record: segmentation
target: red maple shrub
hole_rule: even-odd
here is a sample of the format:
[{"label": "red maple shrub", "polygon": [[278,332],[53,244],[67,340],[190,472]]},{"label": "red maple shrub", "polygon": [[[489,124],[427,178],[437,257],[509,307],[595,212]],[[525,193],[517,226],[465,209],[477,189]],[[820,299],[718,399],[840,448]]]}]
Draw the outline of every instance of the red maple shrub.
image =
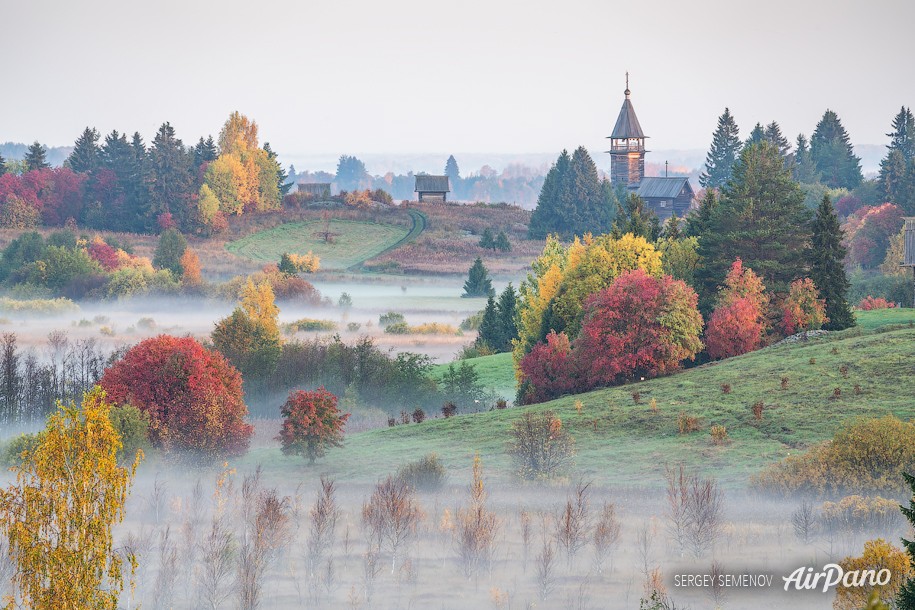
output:
[{"label": "red maple shrub", "polygon": [[709,319],[705,334],[705,341],[708,354],[713,359],[731,357],[752,351],[761,347],[766,329],[765,316],[768,300],[762,280],[749,268],[744,268],[741,259],[737,258],[732,265],[719,294],[716,306]]},{"label": "red maple shrub", "polygon": [[842,227],[845,234],[845,244],[848,250],[845,262],[851,266],[860,266],[864,268],[875,268],[883,262],[891,237],[898,234],[903,224],[903,211],[900,207],[890,203],[884,203],[878,206],[864,206],[857,210],[850,216],[846,220]]},{"label": "red maple shrub", "polygon": [[703,347],[699,339],[703,321],[697,309],[697,294],[683,282],[669,277],[655,278],[637,269],[620,276],[607,288],[586,299],[584,323],[577,339],[572,343],[564,333],[548,335],[546,343],[536,345],[520,364],[523,380],[522,399],[527,403],[544,401],[562,395],[620,383],[628,379],[657,376],[677,368],[683,359],[692,358]]},{"label": "red maple shrub", "polygon": [[531,404],[579,391],[579,377],[570,342],[567,334],[551,332],[544,343],[537,344],[521,361],[520,366],[524,381],[522,397],[524,403]]},{"label": "red maple shrub", "polygon": [[702,347],[699,337],[702,329],[702,319],[697,309],[697,294],[683,282],[668,276],[657,278],[650,276],[639,268],[620,276],[607,288],[589,297],[585,304],[585,321],[580,334],[574,345],[574,353],[586,389],[615,384],[638,377],[653,377],[676,369],[682,360],[693,357]]},{"label": "red maple shrub", "polygon": [[788,295],[781,304],[781,328],[785,335],[789,335],[808,330],[821,328],[828,320],[825,311],[825,300],[818,298],[818,292],[811,278],[802,278],[791,283]]},{"label": "red maple shrub", "polygon": [[861,300],[857,306],[857,309],[866,311],[899,307],[896,303],[889,301],[882,297],[874,297],[870,295]]},{"label": "red maple shrub", "polygon": [[99,238],[96,238],[88,245],[87,250],[89,256],[99,264],[105,271],[113,271],[117,269],[119,265],[117,250]]},{"label": "red maple shrub", "polygon": [[300,455],[308,458],[309,463],[313,464],[317,458],[325,455],[327,447],[342,447],[344,426],[350,414],[341,413],[337,407],[337,397],[322,387],[314,391],[292,391],[282,408],[283,424],[277,440],[281,440],[283,453],[289,455]]},{"label": "red maple shrub", "polygon": [[143,341],[129,349],[121,359],[106,369],[100,382],[112,402],[119,405],[131,404],[150,416],[150,439],[153,445],[168,451],[186,452],[201,457],[213,457],[242,454],[246,451],[254,427],[244,421],[248,410],[243,401],[242,380],[240,373],[217,351],[207,349],[193,338],[161,335]]}]

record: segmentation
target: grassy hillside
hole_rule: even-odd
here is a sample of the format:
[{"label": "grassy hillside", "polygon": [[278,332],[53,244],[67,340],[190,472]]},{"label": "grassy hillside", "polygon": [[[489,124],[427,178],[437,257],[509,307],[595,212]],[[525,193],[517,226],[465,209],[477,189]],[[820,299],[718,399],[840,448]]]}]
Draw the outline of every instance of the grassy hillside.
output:
[{"label": "grassy hillside", "polygon": [[[488,390],[493,391],[507,400],[512,401],[515,395],[515,379],[511,354],[507,352],[465,360],[469,364],[473,365],[479,376],[480,384]],[[431,374],[436,380],[440,380],[447,371],[449,364],[440,364],[433,367]]]},{"label": "grassy hillside", "polygon": [[320,257],[321,269],[339,270],[348,268],[375,256],[401,241],[410,233],[410,228],[398,225],[337,219],[331,219],[328,229],[334,235],[331,242],[326,242],[322,234],[325,229],[323,221],[318,220],[288,223],[251,234],[226,244],[227,250],[233,254],[259,262],[278,262],[283,252],[303,254],[309,251]]},{"label": "grassy hillside", "polygon": [[[577,461],[574,475],[613,485],[659,486],[664,465],[681,461],[717,476],[728,485],[739,485],[764,466],[810,444],[830,437],[840,422],[856,416],[879,416],[890,412],[904,418],[915,418],[915,313],[911,309],[860,313],[860,327],[818,339],[770,347],[750,354],[691,369],[676,375],[563,398],[527,408],[537,411],[554,410],[577,441]],[[369,431],[348,437],[345,448],[333,451],[320,466],[320,470],[367,482],[375,479],[380,471],[394,471],[400,464],[431,452],[437,452],[450,468],[466,471],[475,452],[482,454],[488,473],[497,481],[511,478],[512,465],[504,449],[511,423],[522,411],[521,407],[504,410]],[[283,475],[306,468],[301,459],[280,457],[277,448],[253,451],[247,459],[272,465],[268,469]],[[676,418],[681,411],[700,419],[701,431],[680,435]],[[729,441],[721,445],[712,444],[708,428],[715,424],[727,426]],[[754,419],[751,406],[759,400],[765,405],[761,422]],[[504,355],[486,361],[494,370],[496,362],[510,366]],[[722,393],[721,384],[731,384],[731,393]],[[634,390],[642,395],[637,405],[632,398]],[[781,389],[781,377],[788,377],[787,389]],[[657,413],[650,409],[650,399],[657,401]],[[846,378],[839,369],[846,365]],[[486,373],[495,379],[495,370]],[[575,408],[580,399],[581,413]]]}]

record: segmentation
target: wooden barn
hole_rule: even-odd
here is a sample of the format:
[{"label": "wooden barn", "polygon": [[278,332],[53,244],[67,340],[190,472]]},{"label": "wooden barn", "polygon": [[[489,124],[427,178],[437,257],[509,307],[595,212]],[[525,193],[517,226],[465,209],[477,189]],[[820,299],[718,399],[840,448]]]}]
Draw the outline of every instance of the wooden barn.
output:
[{"label": "wooden barn", "polygon": [[331,183],[298,183],[297,188],[298,192],[305,193],[317,198],[329,198],[331,195]]},{"label": "wooden barn", "polygon": [[447,195],[450,191],[450,183],[447,175],[415,175],[415,191],[418,195],[418,202],[430,201],[443,203],[447,201]]},{"label": "wooden barn", "polygon": [[649,208],[663,221],[675,214],[679,218],[684,218],[688,212],[695,195],[694,191],[687,177],[643,177],[634,190],[646,203]]}]

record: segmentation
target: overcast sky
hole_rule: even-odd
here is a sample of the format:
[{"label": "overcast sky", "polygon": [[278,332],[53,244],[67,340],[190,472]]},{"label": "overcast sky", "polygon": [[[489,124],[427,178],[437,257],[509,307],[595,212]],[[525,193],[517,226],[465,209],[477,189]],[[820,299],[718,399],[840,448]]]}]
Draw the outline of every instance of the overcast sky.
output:
[{"label": "overcast sky", "polygon": [[911,0],[713,0],[687,1],[527,0],[332,0],[108,1],[0,0],[0,140],[70,145],[85,126],[141,133],[149,140],[159,124],[168,119],[187,143],[218,130],[231,110],[239,110],[258,122],[262,138],[283,155],[356,152],[551,152],[580,145],[601,150],[621,105],[625,71],[630,70],[633,103],[653,149],[700,149],[708,147],[717,116],[729,105],[745,137],[756,122],[779,121],[791,139],[800,131],[809,135],[826,107],[837,111],[856,144],[884,144],[890,121],[901,105],[915,105],[915,60],[912,43],[915,3]]}]

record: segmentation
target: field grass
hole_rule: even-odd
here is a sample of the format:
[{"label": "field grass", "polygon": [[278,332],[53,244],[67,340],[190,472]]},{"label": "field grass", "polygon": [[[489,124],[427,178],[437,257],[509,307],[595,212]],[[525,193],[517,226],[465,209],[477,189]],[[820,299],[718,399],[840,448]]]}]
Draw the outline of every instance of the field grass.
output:
[{"label": "field grass", "polygon": [[[682,462],[720,478],[726,486],[737,487],[768,464],[831,436],[842,422],[858,416],[871,417],[891,413],[906,419],[915,417],[915,329],[915,313],[911,310],[859,312],[861,326],[811,341],[774,346],[752,353],[691,369],[675,375],[568,397],[525,408],[534,411],[554,410],[577,441],[576,467],[572,475],[607,485],[649,487],[661,485],[664,465]],[[367,478],[365,464],[387,465],[392,472],[403,463],[435,451],[449,468],[464,472],[477,452],[482,456],[494,480],[512,480],[512,464],[504,449],[511,424],[524,409],[516,408],[368,431],[347,437],[345,448],[334,451],[319,467],[352,481]],[[302,460],[282,457],[274,447],[252,451],[246,460],[268,464],[275,475],[288,476],[304,467]],[[481,362],[488,380],[506,379],[511,363],[505,354]],[[701,431],[680,435],[676,418],[681,411],[700,419]],[[720,445],[713,444],[708,430],[715,424],[727,427],[729,441]],[[761,422],[754,419],[751,406],[758,401],[765,403]],[[631,394],[638,390],[641,401],[636,405]],[[723,393],[721,384],[731,384],[731,393]],[[781,377],[788,377],[787,389],[781,389]],[[650,409],[650,400],[657,401],[657,413]],[[847,365],[847,378],[839,370]],[[581,413],[575,406],[581,400]],[[842,395],[834,397],[836,387]]]},{"label": "field grass", "polygon": [[[515,379],[511,354],[508,352],[464,360],[474,367],[479,376],[479,382],[484,387],[509,401],[513,401],[515,394]],[[436,380],[440,380],[447,371],[449,364],[440,364],[433,367],[431,374]]]},{"label": "field grass", "polygon": [[324,222],[319,220],[288,223],[251,234],[226,244],[226,249],[237,256],[260,262],[278,262],[282,253],[294,253],[303,254],[310,251],[319,257],[321,269],[338,270],[349,268],[379,254],[405,238],[410,233],[410,228],[391,224],[337,219],[331,219],[327,230],[335,234],[331,243],[326,242],[320,233],[324,230]]}]

